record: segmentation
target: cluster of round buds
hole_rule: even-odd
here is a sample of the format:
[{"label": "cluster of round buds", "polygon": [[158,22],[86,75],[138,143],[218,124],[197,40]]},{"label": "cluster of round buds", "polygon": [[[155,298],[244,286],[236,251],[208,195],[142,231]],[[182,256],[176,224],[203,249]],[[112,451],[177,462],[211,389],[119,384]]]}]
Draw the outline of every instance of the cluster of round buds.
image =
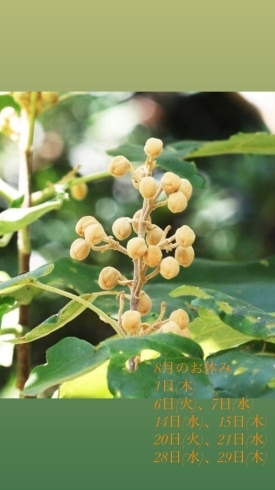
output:
[{"label": "cluster of round buds", "polygon": [[[173,332],[183,336],[190,337],[190,333],[187,327],[189,322],[188,314],[183,310],[174,311],[168,320],[163,320],[165,311],[161,310],[161,315],[152,326],[142,322],[142,317],[150,313],[152,306],[152,301],[148,294],[143,291],[143,286],[153,277],[158,274],[168,280],[178,276],[181,266],[186,267],[190,265],[194,258],[193,244],[195,239],[195,233],[188,225],[181,225],[172,236],[168,236],[170,225],[164,229],[152,223],[151,213],[158,207],[167,205],[171,212],[176,213],[184,211],[192,194],[192,186],[188,180],[181,178],[172,172],[165,172],[159,182],[152,176],[155,163],[155,159],[163,152],[163,144],[161,140],[154,138],[149,138],[145,145],[144,150],[147,157],[145,163],[138,168],[134,168],[131,162],[125,157],[120,155],[111,159],[108,168],[109,172],[113,177],[119,178],[130,172],[133,185],[143,198],[143,207],[137,211],[132,217],[125,216],[115,220],[112,226],[113,236],[107,236],[102,225],[93,216],[85,216],[78,221],[75,229],[80,237],[71,245],[71,257],[80,260],[87,257],[91,249],[103,252],[109,248],[122,252],[134,261],[134,275],[131,280],[127,279],[114,267],[104,267],[99,275],[98,282],[101,289],[108,291],[114,289],[118,285],[127,286],[131,294],[119,293],[120,303],[118,318],[118,323],[126,335],[145,334],[152,332]],[[130,301],[130,309],[124,310],[124,298]],[[126,246],[122,246],[119,242],[127,240]],[[162,199],[163,194],[167,195]]]},{"label": "cluster of round buds", "polygon": [[156,333],[173,333],[183,337],[191,338],[191,334],[189,328],[189,317],[186,311],[182,309],[175,310],[171,313],[169,318],[165,320],[157,319],[155,323],[151,325],[142,322],[142,316],[145,314],[141,308],[138,310],[127,310],[122,314],[121,321],[121,325],[124,330],[128,335],[132,335],[151,332]]},{"label": "cluster of round buds", "polygon": [[70,250],[70,255],[73,259],[80,260],[84,260],[89,254],[91,249],[93,249],[102,242],[108,242],[108,238],[102,225],[92,216],[83,216],[77,223],[75,227],[75,231],[81,238],[76,239],[72,244]]},{"label": "cluster of round buds", "polygon": [[187,206],[189,200],[192,194],[192,186],[187,179],[182,179],[178,176],[172,172],[166,172],[162,177],[160,182],[163,189],[167,196],[167,206],[169,210],[173,213],[179,213],[185,210]]}]

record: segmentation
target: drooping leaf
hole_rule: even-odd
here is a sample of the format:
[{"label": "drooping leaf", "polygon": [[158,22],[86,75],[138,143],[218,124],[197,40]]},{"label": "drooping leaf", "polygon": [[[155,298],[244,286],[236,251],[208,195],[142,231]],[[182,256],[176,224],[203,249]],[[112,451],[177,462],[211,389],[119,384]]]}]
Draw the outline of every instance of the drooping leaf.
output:
[{"label": "drooping leaf", "polygon": [[[180,287],[183,282],[202,286],[196,291],[196,295],[200,294],[208,296],[204,288],[213,287],[225,293],[234,294],[241,299],[248,300],[255,305],[267,310],[274,311],[273,292],[275,298],[275,262],[274,257],[263,260],[236,264],[231,264],[198,259],[188,269],[181,269],[179,276],[171,283],[158,276],[144,288],[152,299],[153,305],[152,311],[148,317],[148,321],[154,320],[159,315],[161,299],[165,299],[167,304],[166,317],[174,310],[178,308],[187,309],[192,316],[192,310],[188,310],[188,303],[190,303],[188,296],[171,297],[170,294],[176,286]],[[29,285],[34,278],[40,278],[40,282],[65,289],[70,289],[81,295],[99,291],[98,276],[102,267],[80,263],[69,258],[62,258],[46,267],[50,268],[45,275],[40,273],[46,269],[42,268],[25,275],[21,275],[7,282],[0,284],[0,294],[12,294],[18,302],[26,304],[31,301],[36,294],[40,294],[41,291]],[[221,338],[220,325],[225,325],[217,315],[207,322],[204,313],[204,320],[196,319],[193,330],[193,334],[200,332],[201,337],[195,337],[198,342],[203,341],[203,347],[206,341],[206,323],[208,328],[210,323],[213,340],[211,349],[215,348],[214,344],[224,348],[232,346],[231,340],[238,343],[249,339],[245,337],[242,341],[243,332],[229,334],[230,330],[224,331],[222,345],[216,342]],[[96,299],[96,306],[102,309],[109,315],[114,315],[118,310],[118,302],[115,295],[107,295]],[[63,325],[63,323],[59,323],[60,317],[53,317],[38,326],[30,335],[44,335]],[[81,311],[81,307],[75,305],[75,311]],[[252,334],[247,334],[250,339]],[[122,286],[117,289],[122,290]]]},{"label": "drooping leaf", "polygon": [[63,202],[63,198],[59,197],[50,201],[28,208],[10,208],[4,211],[0,215],[0,235],[8,234],[14,232],[27,226],[37,220],[45,214],[51,211],[60,209]]},{"label": "drooping leaf", "polygon": [[228,140],[209,142],[201,143],[199,148],[186,154],[184,158],[189,158],[206,157],[225,154],[252,154],[271,155],[275,155],[275,135],[269,133],[259,132],[257,133],[241,133],[231,136]]},{"label": "drooping leaf", "polygon": [[49,274],[54,270],[54,264],[47,264],[33,271],[22,274],[16,277],[0,283],[0,295],[9,295],[17,290],[22,288],[28,286],[33,283],[39,278]]},{"label": "drooping leaf", "polygon": [[197,298],[191,301],[192,305],[205,308],[209,310],[213,311],[217,314],[221,321],[243,334],[258,339],[263,339],[275,336],[275,317],[252,305],[225,294],[218,291],[190,286],[182,286],[172,292],[170,296],[194,296]]},{"label": "drooping leaf", "polygon": [[96,349],[86,341],[71,337],[67,337],[59,342],[55,345],[47,350],[47,364],[34,368],[25,386],[23,393],[28,396],[36,396],[49,388],[62,383],[77,376],[91,371],[106,361],[109,357],[109,351],[107,347],[103,345]]},{"label": "drooping leaf", "polygon": [[[228,263],[202,259],[196,259],[190,268],[181,268],[179,275],[171,282],[164,279],[159,275],[145,286],[145,291],[152,297],[153,306],[151,318],[155,318],[159,313],[161,299],[165,299],[167,303],[167,314],[178,308],[185,308],[189,300],[185,296],[173,297],[169,296],[172,290],[184,284],[196,285],[211,289],[215,289],[252,304],[266,311],[275,312],[275,303],[273,299],[275,295],[275,257],[270,258],[259,261],[236,263]],[[79,294],[91,293],[99,291],[98,277],[102,267],[75,261],[69,258],[62,258],[54,262],[54,269],[50,275],[41,278],[40,282],[65,289],[70,289]],[[118,303],[114,295],[109,295],[96,299],[96,305],[111,315],[118,312]],[[131,278],[132,271],[129,264],[129,271],[125,269],[120,271],[127,277]],[[124,290],[121,286],[116,290]]]},{"label": "drooping leaf", "polygon": [[[85,306],[74,300],[73,300],[68,303],[56,314],[51,316],[46,320],[23,336],[10,341],[14,344],[20,344],[25,343],[32,342],[48,335],[57,330],[61,328],[71,321],[83,312],[86,308]],[[81,295],[86,301],[90,301],[95,296],[92,294]]]},{"label": "drooping leaf", "polygon": [[[207,358],[208,374],[215,389],[215,396],[223,397],[236,398],[246,397],[247,398],[275,398],[275,345],[270,343],[261,341],[253,341],[242,345],[237,348],[219,352]],[[230,370],[219,368],[224,365],[229,367]]]}]

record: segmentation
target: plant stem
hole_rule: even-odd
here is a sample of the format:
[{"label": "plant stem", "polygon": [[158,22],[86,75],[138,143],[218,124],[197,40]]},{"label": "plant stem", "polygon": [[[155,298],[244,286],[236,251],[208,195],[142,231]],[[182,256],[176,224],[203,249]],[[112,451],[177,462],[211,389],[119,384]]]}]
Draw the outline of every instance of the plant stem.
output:
[{"label": "plant stem", "polygon": [[19,193],[15,189],[5,182],[0,178],[0,195],[10,203],[15,199],[16,199],[19,197]]},{"label": "plant stem", "polygon": [[[37,92],[31,92],[31,102],[30,113],[25,109],[21,109],[21,133],[19,143],[19,171],[18,186],[19,194],[24,195],[24,199],[22,205],[23,209],[31,206],[31,185],[30,181],[32,168],[32,147],[36,110]],[[30,268],[31,243],[29,226],[18,231],[18,240],[17,244],[18,254],[18,270],[19,274],[29,272]],[[31,363],[31,353],[29,344],[16,345],[17,363],[17,388],[22,391],[30,373]],[[19,323],[23,328],[29,329],[29,322],[30,310],[29,305],[21,305],[19,308]]]},{"label": "plant stem", "polygon": [[42,289],[49,292],[60,295],[75,301],[81,304],[87,308],[98,314],[98,316],[102,318],[106,323],[109,323],[120,337],[125,337],[125,334],[122,328],[118,324],[117,322],[110,317],[103,311],[94,305],[93,302],[97,297],[110,294],[119,294],[114,291],[102,292],[94,293],[94,297],[93,301],[87,302],[84,298],[52,286],[48,285],[35,281],[34,286]]},{"label": "plant stem", "polygon": [[57,195],[56,186],[61,185],[67,191],[71,186],[76,184],[93,182],[110,176],[109,172],[99,172],[101,173],[92,174],[87,176],[77,177],[71,177],[66,181],[66,176],[56,183],[52,183],[42,190],[34,192],[32,195],[32,204],[35,205],[43,203],[48,200],[56,196]]}]

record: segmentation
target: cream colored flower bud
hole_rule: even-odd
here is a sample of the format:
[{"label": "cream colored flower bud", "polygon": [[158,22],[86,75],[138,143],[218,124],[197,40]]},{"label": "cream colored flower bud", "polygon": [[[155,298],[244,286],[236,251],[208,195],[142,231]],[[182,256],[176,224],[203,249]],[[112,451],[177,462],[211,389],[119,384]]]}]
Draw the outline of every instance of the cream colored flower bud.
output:
[{"label": "cream colored flower bud", "polygon": [[149,245],[146,252],[144,256],[144,262],[150,267],[154,267],[158,266],[162,259],[162,254],[161,249],[157,246],[153,245]]},{"label": "cream colored flower bud", "polygon": [[159,227],[157,225],[153,225],[153,227],[147,232],[146,237],[146,241],[148,245],[157,245],[160,241],[163,235],[163,230]]},{"label": "cream colored flower bud", "polygon": [[133,259],[137,259],[141,257],[146,253],[147,249],[147,247],[144,238],[140,237],[135,237],[131,239],[130,239],[127,244],[127,251],[129,256]]},{"label": "cream colored flower bud", "polygon": [[183,193],[179,191],[169,195],[167,205],[169,210],[173,213],[177,213],[181,212],[185,210],[187,206],[187,199]]},{"label": "cream colored flower bud", "polygon": [[148,199],[152,198],[156,193],[158,188],[158,187],[157,183],[153,177],[147,176],[149,177],[145,177],[140,181],[139,190],[139,191],[143,198]]},{"label": "cream colored flower bud", "polygon": [[193,190],[192,184],[186,179],[181,179],[181,185],[179,190],[182,192],[183,192],[187,199],[188,201],[191,198]]},{"label": "cream colored flower bud", "polygon": [[81,218],[80,218],[75,227],[75,229],[76,233],[82,237],[84,237],[85,231],[85,230],[88,226],[93,224],[97,224],[99,222],[92,216],[85,216]]},{"label": "cream colored flower bud", "polygon": [[25,108],[29,108],[31,93],[32,92],[13,92],[12,94],[14,99],[20,106]]},{"label": "cream colored flower bud", "polygon": [[148,294],[147,294],[143,291],[141,291],[139,301],[139,311],[141,315],[146,315],[151,311],[152,307],[152,301]]},{"label": "cream colored flower bud", "polygon": [[132,228],[128,218],[126,217],[121,217],[123,218],[119,218],[113,223],[112,227],[112,231],[115,236],[118,240],[123,240],[129,237],[132,231]]},{"label": "cream colored flower bud", "polygon": [[141,167],[136,168],[132,175],[132,180],[133,186],[137,189],[139,189],[139,187],[141,179],[145,177],[146,175],[146,169],[144,165],[140,166]]},{"label": "cream colored flower bud", "polygon": [[0,131],[3,131],[4,134],[6,134],[11,137],[11,139],[15,141],[17,140],[21,130],[21,122],[19,117],[17,113],[13,107],[8,106],[1,110],[0,115]]},{"label": "cream colored flower bud", "polygon": [[71,186],[69,190],[70,194],[75,200],[79,200],[80,201],[84,199],[87,196],[88,192],[88,187],[86,183],[82,182],[83,183],[76,184]]},{"label": "cream colored flower bud", "polygon": [[162,325],[160,332],[165,333],[171,333],[169,332],[180,335],[181,332],[179,327],[176,322],[172,321],[169,321]]},{"label": "cream colored flower bud", "polygon": [[[138,233],[139,224],[140,216],[141,216],[142,210],[137,210],[133,217],[132,227],[136,234],[137,233]],[[147,218],[147,221],[151,223],[151,218],[149,215]]]},{"label": "cream colored flower bud", "polygon": [[145,152],[148,157],[155,158],[161,154],[163,150],[163,143],[160,139],[154,138],[149,138],[146,142],[144,149]]},{"label": "cream colored flower bud", "polygon": [[160,181],[161,185],[163,189],[166,194],[169,194],[177,192],[180,188],[181,184],[181,180],[179,176],[178,176],[172,172],[166,172],[162,177]]},{"label": "cream colored flower bud", "polygon": [[189,323],[189,317],[186,311],[182,309],[178,309],[178,310],[173,311],[170,316],[169,319],[177,323],[177,324],[181,330],[187,328],[187,327]]},{"label": "cream colored flower bud", "polygon": [[160,264],[160,273],[165,279],[169,280],[177,276],[180,270],[179,264],[178,264],[177,260],[173,257],[170,256],[163,259],[162,260]]},{"label": "cream colored flower bud", "polygon": [[130,331],[135,330],[139,328],[141,324],[141,315],[138,311],[132,310],[128,310],[123,313],[122,318],[122,325],[125,330],[129,330]]},{"label": "cream colored flower bud", "polygon": [[41,94],[42,102],[47,103],[49,103],[53,105],[57,103],[59,98],[59,93],[57,92],[41,92]]},{"label": "cream colored flower bud", "polygon": [[187,267],[193,262],[195,254],[192,246],[186,247],[178,246],[175,251],[175,258],[180,265],[184,267]]},{"label": "cream colored flower bud", "polygon": [[187,328],[184,329],[179,331],[181,332],[179,333],[182,337],[191,338],[191,333],[189,329]]},{"label": "cream colored flower bud", "polygon": [[95,223],[97,224],[92,224],[88,226],[85,230],[85,239],[89,244],[90,245],[96,245],[103,241],[103,240],[106,236],[104,229],[100,223]]},{"label": "cream colored flower bud", "polygon": [[84,260],[89,255],[90,251],[90,247],[88,243],[82,238],[77,238],[72,244],[70,248],[70,257],[76,260]]},{"label": "cream colored flower bud", "polygon": [[185,225],[184,225],[177,229],[177,230],[175,234],[176,241],[178,245],[180,245],[184,247],[188,247],[192,245],[195,240],[196,236],[194,232],[189,226]]},{"label": "cream colored flower bud", "polygon": [[7,106],[1,110],[0,115],[1,120],[8,121],[9,121],[10,118],[17,114],[14,108],[9,106]]},{"label": "cream colored flower bud", "polygon": [[100,288],[106,290],[110,290],[114,288],[117,285],[119,277],[121,277],[121,276],[120,272],[116,269],[112,267],[106,267],[100,272],[98,280]]},{"label": "cream colored flower bud", "polygon": [[128,159],[123,156],[115,156],[110,162],[108,166],[108,170],[110,174],[114,177],[120,177],[126,174],[130,170],[131,166],[131,164]]}]

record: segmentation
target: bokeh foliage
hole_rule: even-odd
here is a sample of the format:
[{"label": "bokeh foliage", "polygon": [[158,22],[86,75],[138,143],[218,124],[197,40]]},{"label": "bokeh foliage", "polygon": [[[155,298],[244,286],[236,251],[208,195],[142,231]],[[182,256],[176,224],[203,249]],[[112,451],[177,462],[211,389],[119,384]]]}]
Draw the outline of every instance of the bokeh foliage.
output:
[{"label": "bokeh foliage", "polygon": [[[222,125],[213,128],[213,142],[205,143],[203,131],[196,135],[194,131],[181,135],[179,123],[176,132],[172,124],[165,137],[163,120],[152,125],[140,122],[137,116],[137,100],[133,94],[90,94],[73,96],[41,116],[37,130],[32,187],[34,192],[58,181],[77,164],[81,165],[78,175],[85,177],[94,174],[95,179],[88,179],[89,193],[83,201],[60,197],[33,210],[31,228],[35,262],[34,269],[44,262],[55,264],[53,271],[38,280],[42,283],[55,286],[82,295],[98,291],[97,276],[103,265],[118,266],[125,273],[132,267],[129,259],[112,252],[105,254],[91,254],[84,264],[77,264],[69,258],[70,243],[75,239],[74,225],[82,215],[95,215],[108,231],[116,217],[131,215],[140,207],[141,200],[124,178],[118,183],[108,176],[96,177],[107,169],[108,155],[123,154],[135,164],[144,161],[142,146],[148,136],[162,136],[165,147],[156,175],[160,176],[163,170],[172,169],[190,179],[196,189],[183,219],[197,232],[195,248],[197,258],[190,269],[184,270],[171,284],[156,278],[146,289],[153,299],[153,317],[157,315],[160,297],[168,298],[168,312],[182,306],[190,313],[193,341],[183,340],[181,348],[175,350],[173,334],[161,339],[128,339],[123,358],[117,357],[118,339],[105,341],[114,333],[110,327],[99,320],[96,314],[86,310],[79,317],[74,314],[79,305],[73,303],[68,315],[67,301],[35,289],[36,277],[30,281],[31,275],[14,279],[15,289],[7,289],[8,283],[2,283],[0,314],[4,315],[17,304],[31,301],[33,335],[40,339],[33,343],[33,366],[45,363],[48,348],[48,367],[36,367],[33,373],[40,373],[34,384],[30,381],[25,394],[39,394],[44,389],[66,381],[60,396],[71,396],[70,379],[90,372],[108,364],[106,394],[116,396],[153,396],[156,376],[150,384],[140,385],[140,380],[152,373],[153,358],[146,359],[135,373],[125,373],[125,364],[128,358],[145,348],[158,352],[160,362],[168,357],[178,362],[185,349],[189,364],[221,360],[231,366],[231,377],[224,378],[220,372],[199,374],[196,396],[274,396],[274,371],[273,324],[275,276],[275,249],[273,237],[275,230],[273,181],[275,177],[275,137],[267,133],[244,135],[225,134]],[[0,176],[12,184],[16,181],[16,170],[8,162],[14,158],[14,147],[3,135],[1,141]],[[51,378],[51,370],[60,352],[73,353],[79,344],[84,353],[69,371],[56,378]],[[14,278],[17,274],[16,241],[15,235],[6,247],[1,248],[0,268]],[[182,219],[162,209],[154,213],[155,223],[162,227],[171,224],[173,230],[182,223]],[[98,298],[96,305],[112,315],[116,308],[114,296]],[[260,120],[243,119],[242,132],[263,130]],[[11,208],[2,221],[2,234],[16,230],[19,223],[11,225]],[[123,124],[129,119],[129,126],[112,136],[113,122],[115,118]],[[14,104],[10,95],[0,96],[1,107]],[[85,383],[81,396],[97,396]],[[12,369],[2,367],[3,387]],[[51,320],[62,307],[62,313],[54,324]],[[44,214],[43,209],[52,205],[51,212]],[[7,203],[2,199],[2,210],[6,209]],[[200,112],[192,116],[200,119]]]}]

